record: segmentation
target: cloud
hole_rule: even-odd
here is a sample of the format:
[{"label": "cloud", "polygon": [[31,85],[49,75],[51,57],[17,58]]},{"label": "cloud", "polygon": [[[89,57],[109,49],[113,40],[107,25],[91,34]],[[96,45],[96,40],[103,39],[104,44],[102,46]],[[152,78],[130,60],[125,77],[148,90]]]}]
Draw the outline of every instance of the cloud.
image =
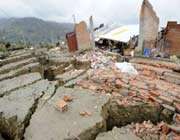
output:
[{"label": "cloud", "polygon": [[[139,23],[139,12],[142,0],[0,0],[0,16],[7,16],[3,12],[7,13],[10,17],[20,17],[31,16],[42,18],[46,20],[53,20],[59,22],[73,22],[72,14],[76,15],[76,21],[84,20],[88,20],[89,15],[93,15],[96,24],[103,23],[101,22],[108,23],[133,24]],[[180,1],[178,0],[171,0],[171,2],[168,0],[150,0],[156,11],[158,16],[160,17],[161,25],[165,25],[168,20],[180,20],[180,15],[177,13],[180,13],[180,7],[179,9]]]}]

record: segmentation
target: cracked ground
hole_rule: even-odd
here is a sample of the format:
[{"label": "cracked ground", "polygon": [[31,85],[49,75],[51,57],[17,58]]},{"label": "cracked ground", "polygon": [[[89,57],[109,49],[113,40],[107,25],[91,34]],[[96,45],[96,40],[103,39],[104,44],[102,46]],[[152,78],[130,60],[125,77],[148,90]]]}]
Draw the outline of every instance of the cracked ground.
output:
[{"label": "cracked ground", "polygon": [[130,60],[131,64],[136,68],[139,74],[135,76],[123,73],[114,66],[114,63],[121,62],[122,58],[118,55],[112,53],[104,52],[99,50],[86,52],[82,54],[70,54],[65,50],[48,50],[41,49],[34,51],[30,50],[16,51],[12,52],[9,57],[0,61],[0,136],[0,140],[38,140],[42,139],[49,140],[107,140],[115,139],[130,140],[143,139],[147,140],[170,139],[175,139],[179,138],[180,112],[180,82],[179,65],[174,63],[160,60],[153,60],[142,58],[134,58]]}]

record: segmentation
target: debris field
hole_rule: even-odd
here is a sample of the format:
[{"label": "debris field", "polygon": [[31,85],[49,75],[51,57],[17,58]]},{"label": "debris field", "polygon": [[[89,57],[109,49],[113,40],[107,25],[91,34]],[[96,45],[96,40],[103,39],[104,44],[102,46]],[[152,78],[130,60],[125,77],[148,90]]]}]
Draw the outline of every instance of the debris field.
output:
[{"label": "debris field", "polygon": [[101,140],[122,139],[137,140],[141,139],[146,140],[170,139],[177,140],[180,138],[180,73],[180,66],[169,61],[158,59],[160,60],[140,57],[129,58],[129,64],[137,70],[137,74],[123,72],[116,66],[116,62],[124,64],[123,57],[117,54],[96,49],[79,53],[70,53],[65,49],[56,48],[49,50],[44,49],[30,50],[23,50],[13,51],[9,57],[0,61],[0,132],[2,140],[37,140],[41,139],[52,140]]}]

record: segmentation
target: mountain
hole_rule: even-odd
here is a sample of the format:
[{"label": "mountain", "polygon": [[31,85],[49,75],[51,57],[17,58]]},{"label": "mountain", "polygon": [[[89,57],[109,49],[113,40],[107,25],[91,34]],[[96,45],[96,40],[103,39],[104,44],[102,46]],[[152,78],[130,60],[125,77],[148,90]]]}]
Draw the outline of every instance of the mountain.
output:
[{"label": "mountain", "polygon": [[56,42],[61,39],[64,39],[67,32],[69,32],[73,31],[73,24],[69,23],[59,23],[55,22],[45,21],[41,19],[31,17],[27,17],[25,18],[14,18],[4,19],[0,19],[0,41],[13,42],[22,42],[26,41],[26,43],[30,43],[34,44],[42,42],[46,43],[55,42]]}]

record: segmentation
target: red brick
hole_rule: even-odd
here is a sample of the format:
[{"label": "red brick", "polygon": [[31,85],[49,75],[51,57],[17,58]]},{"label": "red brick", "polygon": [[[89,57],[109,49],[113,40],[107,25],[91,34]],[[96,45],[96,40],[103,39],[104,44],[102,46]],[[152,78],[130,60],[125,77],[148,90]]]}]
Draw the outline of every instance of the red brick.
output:
[{"label": "red brick", "polygon": [[174,135],[173,140],[180,140],[180,136],[176,135],[178,136],[175,136]]},{"label": "red brick", "polygon": [[67,96],[67,95],[63,97],[63,99],[65,102],[69,102],[73,101],[73,98],[71,96]]},{"label": "red brick", "polygon": [[163,135],[164,134],[168,134],[168,133],[170,130],[168,126],[164,123],[161,127]]},{"label": "red brick", "polygon": [[174,120],[176,124],[180,125],[180,114],[175,114]]},{"label": "red brick", "polygon": [[124,83],[120,80],[118,78],[115,82],[115,86],[118,88],[121,88],[123,84]]},{"label": "red brick", "polygon": [[153,90],[148,92],[153,96],[157,97],[161,95],[160,94],[157,90]]},{"label": "red brick", "polygon": [[131,85],[141,89],[148,89],[148,88],[147,84],[141,81],[140,81],[134,80],[136,81],[131,81],[130,84]]},{"label": "red brick", "polygon": [[60,99],[57,104],[58,109],[62,111],[62,112],[67,111],[68,107],[67,103],[63,100]]}]

